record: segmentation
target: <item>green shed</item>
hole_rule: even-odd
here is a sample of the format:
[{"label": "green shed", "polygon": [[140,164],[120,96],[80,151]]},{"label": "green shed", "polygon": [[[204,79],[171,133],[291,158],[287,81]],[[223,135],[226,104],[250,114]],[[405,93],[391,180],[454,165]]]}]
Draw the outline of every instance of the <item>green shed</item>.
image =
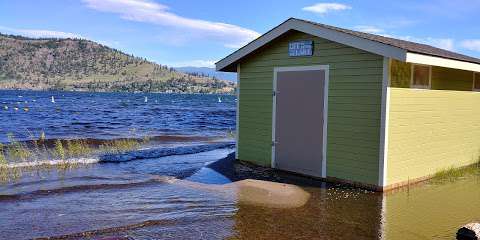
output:
[{"label": "green shed", "polygon": [[216,63],[217,71],[238,72],[237,131],[236,159],[331,181],[339,181],[381,191],[420,181],[428,178],[437,172],[452,167],[459,167],[479,162],[480,153],[480,91],[480,59],[467,56],[426,45],[392,38],[344,29],[294,18],[290,18],[265,34]]}]

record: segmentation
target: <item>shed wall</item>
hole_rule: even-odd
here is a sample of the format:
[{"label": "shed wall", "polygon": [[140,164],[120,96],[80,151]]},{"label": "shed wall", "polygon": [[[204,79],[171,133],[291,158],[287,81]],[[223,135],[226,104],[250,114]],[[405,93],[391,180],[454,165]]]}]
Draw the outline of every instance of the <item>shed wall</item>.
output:
[{"label": "shed wall", "polygon": [[[271,163],[273,68],[285,66],[330,65],[330,74],[328,105],[327,158],[327,176],[365,183],[378,184],[382,85],[383,75],[383,57],[337,43],[295,31],[291,31],[240,62],[240,86],[238,159],[269,167]],[[314,40],[314,56],[308,57],[288,57],[288,43],[295,40]]]},{"label": "shed wall", "polygon": [[411,181],[427,176],[448,168],[464,166],[479,161],[480,151],[480,97],[479,92],[436,90],[423,90],[400,88],[390,88],[390,96],[388,140],[387,181],[388,185]]}]

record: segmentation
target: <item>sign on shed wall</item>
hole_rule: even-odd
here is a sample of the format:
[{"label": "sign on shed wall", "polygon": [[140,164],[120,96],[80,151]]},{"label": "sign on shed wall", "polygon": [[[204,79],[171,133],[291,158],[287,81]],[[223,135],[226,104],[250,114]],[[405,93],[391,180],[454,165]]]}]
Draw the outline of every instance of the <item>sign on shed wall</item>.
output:
[{"label": "sign on shed wall", "polygon": [[312,56],[313,54],[313,41],[311,40],[301,40],[303,41],[298,41],[290,42],[289,45],[289,55],[290,57],[303,56]]}]

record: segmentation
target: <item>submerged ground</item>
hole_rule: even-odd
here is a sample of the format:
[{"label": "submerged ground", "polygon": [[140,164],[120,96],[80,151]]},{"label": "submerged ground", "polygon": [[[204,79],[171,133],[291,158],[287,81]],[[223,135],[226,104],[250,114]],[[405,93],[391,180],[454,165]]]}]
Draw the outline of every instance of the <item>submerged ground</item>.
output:
[{"label": "submerged ground", "polygon": [[[479,182],[480,174],[472,173],[455,180],[441,180],[431,181],[412,187],[384,194],[328,184],[267,169],[234,163],[231,146],[210,151],[186,155],[179,155],[117,163],[98,163],[59,174],[55,171],[33,173],[14,183],[5,184],[0,187],[0,239],[26,239],[48,237],[52,239],[100,239],[108,237],[129,237],[133,239],[452,239],[461,225],[478,219],[480,212],[478,201],[480,194]],[[236,193],[222,190],[221,185],[247,178],[252,178],[296,184],[312,195],[303,207],[285,209],[274,206],[252,204],[239,202]],[[211,184],[212,188],[197,187],[198,183]],[[174,179],[182,179],[182,184],[178,184]]]},{"label": "submerged ground", "polygon": [[[480,220],[480,174],[478,169],[461,174],[454,174],[384,194],[338,185],[333,185],[272,170],[238,163],[233,160],[233,142],[229,133],[235,126],[235,102],[233,97],[206,95],[149,95],[147,100],[141,95],[69,93],[56,93],[56,103],[51,102],[51,93],[23,92],[1,92],[0,101],[9,108],[0,110],[0,136],[13,132],[19,143],[29,147],[30,131],[38,138],[38,132],[45,131],[47,142],[57,139],[83,139],[95,145],[121,138],[142,139],[146,136],[150,141],[124,151],[113,151],[106,154],[92,153],[88,156],[91,161],[85,161],[73,167],[56,167],[57,162],[50,160],[51,167],[30,167],[22,170],[20,176],[0,181],[0,239],[102,239],[111,237],[131,239],[453,239],[457,229],[464,224]],[[293,208],[282,208],[275,204],[258,204],[254,201],[245,201],[237,192],[228,190],[224,185],[245,179],[254,179],[293,184],[308,192],[310,197],[304,206]],[[35,158],[59,156],[47,151],[46,155],[33,155],[31,160],[26,159],[8,164],[18,166],[44,160]],[[0,138],[7,147],[10,143],[8,137]],[[250,196],[263,196],[261,191]],[[81,160],[73,157],[72,162]]]}]

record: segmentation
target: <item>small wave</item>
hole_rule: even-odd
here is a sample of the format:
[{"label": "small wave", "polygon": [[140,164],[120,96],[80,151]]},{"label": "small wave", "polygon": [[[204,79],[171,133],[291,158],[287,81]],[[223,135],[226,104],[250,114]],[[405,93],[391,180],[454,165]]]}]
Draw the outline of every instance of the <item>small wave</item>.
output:
[{"label": "small wave", "polygon": [[[44,184],[53,183],[58,181],[58,179],[38,179],[38,180],[26,182],[19,182],[10,184],[11,189],[12,188],[19,187],[24,187],[35,186],[40,184]],[[123,178],[119,178],[113,179],[108,177],[94,176],[81,176],[79,177],[69,177],[68,180],[71,181],[98,181],[119,180],[127,180],[129,179]]]},{"label": "small wave", "polygon": [[[52,240],[75,239],[79,238],[83,239],[86,236],[98,236],[104,234],[114,234],[126,231],[129,231],[157,225],[172,226],[178,224],[178,221],[173,220],[169,219],[163,220],[149,220],[141,222],[123,226],[113,227],[101,229],[93,230],[82,232],[50,237],[40,238],[36,238],[36,240],[41,240],[45,239]],[[125,235],[121,237],[105,238],[106,239],[110,239],[129,240],[134,239]]]},{"label": "small wave", "polygon": [[107,154],[100,156],[100,162],[107,163],[117,163],[131,161],[136,160],[157,158],[176,155],[182,155],[193,154],[203,152],[210,151],[223,148],[233,147],[235,143],[229,142],[227,143],[221,143],[198,145],[190,146],[186,146],[166,148],[161,148],[145,149],[114,154]]},{"label": "small wave", "polygon": [[44,160],[40,160],[24,162],[9,163],[4,166],[9,169],[18,168],[31,168],[40,166],[74,164],[80,164],[85,165],[99,163],[116,163],[136,160],[157,158],[176,155],[183,155],[199,153],[224,148],[233,147],[234,143],[228,142],[230,143],[218,143],[199,145],[189,146],[171,147],[167,148],[163,147],[134,150],[121,153],[102,154],[98,156],[74,158],[63,160],[58,159]]},{"label": "small wave", "polygon": [[123,189],[127,189],[131,188],[138,187],[148,186],[152,184],[165,183],[170,184],[176,181],[176,178],[172,177],[164,176],[154,176],[154,177],[141,181],[133,181],[117,183],[107,183],[91,184],[81,185],[67,186],[58,188],[50,189],[35,190],[35,191],[12,194],[4,195],[0,195],[0,201],[7,201],[30,200],[35,199],[40,197],[44,197],[52,195],[87,191],[96,190]]},{"label": "small wave", "polygon": [[98,163],[100,160],[97,158],[72,158],[74,159],[60,160],[48,160],[32,161],[28,162],[10,163],[5,166],[8,168],[26,168],[39,166],[50,165],[72,164],[89,164]]},{"label": "small wave", "polygon": [[[124,137],[116,138],[87,138],[71,138],[67,139],[55,138],[49,138],[41,140],[26,140],[18,141],[19,143],[24,144],[28,147],[33,147],[39,144],[48,147],[53,147],[58,140],[62,141],[62,143],[68,141],[80,141],[91,146],[98,146],[121,140],[135,140],[141,142],[145,139],[149,139],[149,142],[168,143],[208,142],[220,141],[224,139],[224,136],[208,136],[186,135],[155,135],[153,136],[138,137],[128,138],[122,138]],[[9,142],[0,142],[4,144],[9,144]]]}]

